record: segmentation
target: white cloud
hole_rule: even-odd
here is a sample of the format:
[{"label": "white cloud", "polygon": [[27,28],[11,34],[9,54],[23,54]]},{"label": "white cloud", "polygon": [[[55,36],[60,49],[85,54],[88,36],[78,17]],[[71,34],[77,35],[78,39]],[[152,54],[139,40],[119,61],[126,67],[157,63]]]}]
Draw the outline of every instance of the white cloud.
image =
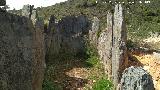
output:
[{"label": "white cloud", "polygon": [[56,3],[67,1],[68,0],[6,0],[7,4],[8,6],[9,4],[10,9],[16,8],[14,9],[21,9],[23,6],[24,5],[28,4],[33,5],[36,7],[44,6],[42,7],[54,5]]}]

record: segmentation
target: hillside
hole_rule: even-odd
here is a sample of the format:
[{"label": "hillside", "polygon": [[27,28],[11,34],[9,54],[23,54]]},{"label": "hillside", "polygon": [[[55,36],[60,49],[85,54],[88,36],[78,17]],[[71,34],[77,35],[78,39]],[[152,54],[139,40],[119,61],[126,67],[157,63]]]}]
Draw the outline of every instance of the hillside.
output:
[{"label": "hillside", "polygon": [[[125,10],[125,15],[128,28],[128,33],[130,38],[135,39],[138,37],[138,39],[141,38],[145,38],[150,35],[150,32],[156,33],[154,32],[160,32],[160,8],[158,3],[160,2],[159,0],[155,0],[149,4],[142,3],[142,4],[137,3],[131,4],[124,4]],[[107,13],[109,10],[113,10],[113,7],[114,5],[108,2],[106,1],[108,0],[98,0],[97,4],[95,0],[68,0],[68,1],[57,4],[52,6],[39,8],[38,7],[40,16],[47,20],[49,19],[50,15],[54,15],[59,19],[66,16],[70,15],[75,15],[77,16],[82,14],[86,15],[91,21],[93,18],[94,17],[98,17],[100,20],[100,29],[102,30],[106,28],[106,17]],[[120,1],[124,1],[126,0],[122,0]]]},{"label": "hillside", "polygon": [[[31,88],[34,90],[114,90],[118,89],[123,90],[159,90],[160,86],[160,73],[159,69],[160,61],[159,63],[160,37],[160,0],[153,0],[148,3],[144,0],[140,3],[138,0],[134,0],[134,4],[131,0],[111,0],[113,1],[105,0],[68,0],[68,1],[59,3],[48,7],[39,7],[35,9],[32,5],[24,5],[23,9],[19,10],[6,11],[6,9],[0,9],[0,28],[0,47],[5,47],[0,49],[0,62],[0,66],[2,66],[2,75],[0,81],[0,90],[5,90],[9,88],[18,90],[30,90]],[[27,81],[28,89],[24,86]],[[29,79],[23,77],[30,77]]]}]

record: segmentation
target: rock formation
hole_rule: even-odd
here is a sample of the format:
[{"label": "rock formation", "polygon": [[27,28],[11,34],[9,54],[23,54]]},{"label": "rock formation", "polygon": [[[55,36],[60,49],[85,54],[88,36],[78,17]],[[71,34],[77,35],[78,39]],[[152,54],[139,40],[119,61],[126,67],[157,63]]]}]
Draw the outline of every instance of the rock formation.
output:
[{"label": "rock formation", "polygon": [[[32,22],[28,16],[27,17],[23,17],[7,13],[8,12],[0,12],[0,89],[3,90],[42,90],[42,86],[45,62],[44,45],[43,31],[44,29],[43,21],[39,20],[41,19],[36,19],[35,27],[32,23]],[[25,15],[29,15],[27,12]]]},{"label": "rock formation", "polygon": [[111,56],[112,52],[112,40],[113,26],[113,15],[110,13],[108,13],[107,16],[107,29],[102,31],[99,38],[98,39],[98,47],[97,47],[99,55],[100,55],[100,59],[101,59],[104,65],[104,69],[106,74],[107,74],[109,79],[111,79],[112,73],[111,74],[112,68],[112,59],[111,61],[112,55]]},{"label": "rock formation", "polygon": [[6,0],[1,0],[0,2],[0,6],[2,6],[6,5]]},{"label": "rock formation", "polygon": [[89,30],[89,35],[90,43],[95,46],[97,45],[98,41],[98,32],[100,25],[99,27],[100,20],[96,17],[94,17],[91,30]]},{"label": "rock formation", "polygon": [[33,50],[35,57],[34,55],[33,68],[33,73],[32,88],[34,90],[42,90],[42,85],[44,76],[45,62],[45,49],[44,36],[44,32],[43,34],[44,28],[44,23],[42,19],[37,17],[35,24],[34,37],[34,43],[33,41],[34,45]]},{"label": "rock formation", "polygon": [[105,72],[108,76],[109,79],[112,79],[115,86],[115,88],[118,84],[120,80],[121,75],[124,69],[126,68],[127,64],[127,52],[126,43],[127,37],[126,28],[125,26],[123,13],[122,6],[120,5],[116,5],[115,8],[114,15],[113,17],[112,13],[108,13],[107,18],[107,29],[102,31],[99,38],[98,39],[98,47],[97,47],[99,55],[100,55],[100,59],[102,60],[104,66]]},{"label": "rock formation", "polygon": [[51,16],[49,21],[49,25],[47,30],[45,30],[45,35],[46,33],[45,38],[46,47],[45,45],[47,56],[48,54],[47,58],[51,58],[49,56],[55,55],[56,56],[60,51],[61,45],[60,47],[61,43],[61,37],[60,33],[56,28],[57,23],[55,23],[56,18],[52,15]]},{"label": "rock formation", "polygon": [[57,54],[62,52],[63,53],[70,53],[75,54],[81,52],[83,52],[85,48],[85,44],[84,37],[85,33],[89,32],[88,31],[88,21],[86,17],[82,15],[83,16],[74,17],[76,16],[68,16],[63,18],[57,23],[55,23],[55,18],[52,16],[51,16],[48,29],[46,32],[48,33],[46,37],[49,39],[46,39],[47,43],[47,48],[49,48],[49,53],[53,55],[53,54]]},{"label": "rock formation", "polygon": [[141,67],[132,67],[134,66],[127,68],[123,73],[123,74],[120,85],[120,90],[155,90],[154,87],[154,83],[153,85],[152,77],[148,74],[150,73],[148,73]]},{"label": "rock formation", "polygon": [[13,15],[6,13],[0,12],[0,86],[1,90],[32,90],[32,76],[33,70],[32,72],[34,58],[33,60],[34,55],[33,50],[33,41],[34,37],[33,30],[34,32],[33,26],[30,20],[24,17]]},{"label": "rock formation", "polygon": [[117,4],[119,5],[115,5],[114,18],[113,32],[112,43],[113,43],[112,46],[113,44],[112,49],[112,77],[114,85],[117,86],[121,76],[121,74],[125,68],[125,66],[127,62],[127,51],[126,44],[127,36],[126,29],[124,21],[124,17],[122,8],[121,4]]}]

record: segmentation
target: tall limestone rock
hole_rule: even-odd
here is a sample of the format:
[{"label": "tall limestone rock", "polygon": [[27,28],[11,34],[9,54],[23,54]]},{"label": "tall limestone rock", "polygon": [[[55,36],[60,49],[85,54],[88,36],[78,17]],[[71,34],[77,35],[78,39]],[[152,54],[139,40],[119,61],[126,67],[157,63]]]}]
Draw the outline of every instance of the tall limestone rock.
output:
[{"label": "tall limestone rock", "polygon": [[33,70],[32,77],[33,75],[32,84],[32,89],[35,90],[42,90],[42,85],[44,76],[45,60],[45,51],[44,32],[43,34],[44,30],[44,23],[43,19],[38,17],[37,12],[37,10],[33,8],[35,7],[32,5],[24,5],[23,9],[22,10],[22,15],[23,15],[28,18],[32,20],[32,24],[34,25],[34,33],[33,31],[34,36],[33,41],[34,39],[33,44],[34,59],[33,64]]},{"label": "tall limestone rock", "polygon": [[68,16],[63,18],[57,23],[55,23],[55,17],[53,16],[51,16],[49,24],[48,30],[46,31],[47,35],[45,40],[47,44],[47,50],[49,53],[47,54],[51,54],[48,56],[59,55],[61,53],[66,53],[75,54],[83,52],[85,49],[85,42],[84,37],[88,32],[88,21],[86,17],[82,15],[80,16],[76,16],[78,17],[72,16]]},{"label": "tall limestone rock", "polygon": [[107,29],[103,30],[101,33],[99,38],[98,39],[98,47],[97,47],[99,55],[100,55],[100,59],[101,59],[104,65],[104,69],[106,74],[107,74],[109,79],[113,78],[112,77],[112,55],[111,56],[112,52],[112,40],[113,26],[113,17],[112,13],[108,13],[107,16]]},{"label": "tall limestone rock", "polygon": [[60,31],[56,28],[57,24],[56,22],[55,24],[56,17],[55,19],[54,15],[51,15],[49,22],[49,24],[48,28],[45,32],[46,36],[45,34],[45,39],[46,47],[45,45],[47,56],[47,58],[50,58],[50,55],[52,57],[54,55],[59,54],[61,46],[60,46],[62,41],[61,38]]},{"label": "tall limestone rock", "polygon": [[34,54],[33,49],[34,43],[33,45],[34,39],[34,29],[31,20],[27,19],[27,18],[14,15],[6,13],[0,12],[0,89],[3,90],[32,90],[32,78],[33,68]]},{"label": "tall limestone rock", "polygon": [[[0,12],[0,90],[42,90],[42,86],[44,71],[45,54],[44,53],[44,43],[43,30],[44,26],[43,25],[43,21],[36,19],[36,21],[35,25],[33,25],[31,20],[27,17],[23,17],[11,14],[4,12]],[[28,15],[30,14],[25,14]]]},{"label": "tall limestone rock", "polygon": [[0,0],[0,6],[2,6],[6,5],[6,0]]},{"label": "tall limestone rock", "polygon": [[36,20],[34,27],[35,25],[34,30],[34,40],[33,45],[34,43],[33,50],[34,54],[33,69],[33,73],[32,88],[34,90],[42,90],[42,85],[44,77],[45,67],[45,49],[44,36],[44,32],[43,34],[44,30],[44,21],[40,18],[36,17],[35,21]]},{"label": "tall limestone rock", "polygon": [[126,49],[127,34],[125,24],[123,10],[121,4],[117,4],[119,5],[115,5],[114,18],[113,34],[113,38],[111,39],[113,39],[112,54],[112,76],[113,82],[116,88],[116,85],[117,87],[119,81],[120,81],[121,74],[125,68],[125,66],[127,62],[127,47]]},{"label": "tall limestone rock", "polygon": [[126,69],[125,70],[123,73],[122,78],[120,84],[119,90],[156,90],[154,89],[154,85],[152,79],[152,78],[147,71],[146,71],[141,67],[132,67],[134,66],[130,67]]},{"label": "tall limestone rock", "polygon": [[94,17],[91,30],[89,30],[89,37],[90,43],[95,46],[96,46],[98,42],[98,34],[97,34],[99,29],[100,25],[99,26],[100,20],[96,17]]},{"label": "tall limestone rock", "polygon": [[74,17],[76,16],[68,16],[64,18],[62,18],[61,22],[60,20],[57,26],[57,29],[60,33],[62,42],[61,45],[61,50],[64,52],[76,53],[83,52],[85,47],[84,34],[87,30],[88,33],[88,21],[86,17],[82,15],[83,16]]}]

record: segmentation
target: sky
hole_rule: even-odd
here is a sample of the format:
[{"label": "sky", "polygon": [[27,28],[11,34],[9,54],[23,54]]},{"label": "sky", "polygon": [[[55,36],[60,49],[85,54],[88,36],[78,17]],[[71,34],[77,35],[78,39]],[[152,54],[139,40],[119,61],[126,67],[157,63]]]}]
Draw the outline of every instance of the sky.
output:
[{"label": "sky", "polygon": [[6,0],[6,4],[9,5],[10,9],[16,8],[15,9],[17,10],[22,8],[24,4],[25,6],[27,4],[34,5],[34,7],[39,7],[44,6],[42,7],[54,5],[56,3],[58,3],[63,2],[68,0]]}]

